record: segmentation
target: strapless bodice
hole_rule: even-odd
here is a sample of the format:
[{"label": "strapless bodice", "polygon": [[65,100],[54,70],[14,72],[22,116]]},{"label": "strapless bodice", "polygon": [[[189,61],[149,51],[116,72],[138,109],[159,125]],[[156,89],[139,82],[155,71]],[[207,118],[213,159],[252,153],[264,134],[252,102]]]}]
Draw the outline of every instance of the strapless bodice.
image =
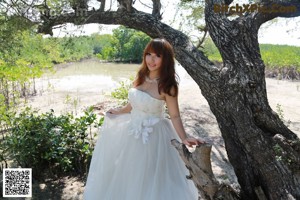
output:
[{"label": "strapless bodice", "polygon": [[131,88],[128,93],[129,102],[130,102],[132,109],[130,114],[131,118],[129,126],[129,132],[137,138],[141,137],[144,144],[146,144],[148,140],[149,134],[153,132],[153,126],[157,123],[164,118],[164,107],[165,101],[157,99],[153,97],[149,94],[145,92],[135,88]]},{"label": "strapless bodice", "polygon": [[132,107],[132,112],[131,110],[132,115],[137,115],[140,117],[163,117],[165,100],[160,100],[153,97],[149,94],[148,93],[135,88],[131,88],[129,91],[128,95],[129,101],[130,102]]}]

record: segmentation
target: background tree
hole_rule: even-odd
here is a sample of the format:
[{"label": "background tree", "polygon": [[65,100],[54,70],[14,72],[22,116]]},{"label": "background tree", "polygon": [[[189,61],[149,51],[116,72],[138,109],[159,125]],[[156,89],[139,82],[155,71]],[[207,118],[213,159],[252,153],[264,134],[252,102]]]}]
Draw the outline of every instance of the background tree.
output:
[{"label": "background tree", "polygon": [[140,63],[142,60],[143,50],[146,45],[150,40],[148,36],[141,32],[133,29],[129,29],[123,26],[120,27],[113,30],[113,35],[117,40],[118,42],[113,45],[116,49],[115,58],[119,59],[126,62],[127,61]]},{"label": "background tree", "polygon": [[[238,178],[241,188],[240,199],[300,199],[300,143],[297,135],[287,128],[276,113],[271,109],[268,103],[264,73],[265,66],[261,56],[257,38],[258,30],[262,24],[277,17],[294,17],[300,15],[300,5],[298,0],[289,0],[284,3],[279,0],[266,0],[254,1],[260,5],[270,8],[276,4],[282,9],[290,7],[290,11],[272,12],[267,13],[260,10],[245,10],[232,17],[232,13],[218,12],[214,9],[215,5],[231,6],[232,0],[217,0],[205,1],[205,17],[206,27],[212,39],[219,50],[222,58],[223,64],[221,68],[215,65],[206,57],[202,51],[196,48],[185,34],[161,22],[160,0],[152,0],[152,13],[147,13],[136,9],[131,5],[133,1],[118,0],[119,8],[114,10],[113,2],[107,1],[104,9],[89,8],[78,1],[81,9],[85,9],[84,14],[76,15],[77,9],[53,16],[43,14],[42,25],[37,29],[41,32],[52,34],[52,26],[66,23],[83,24],[93,23],[108,24],[119,24],[142,31],[152,37],[164,37],[174,45],[176,58],[191,76],[199,86],[217,120],[226,145],[228,156]],[[49,8],[49,3],[57,5],[58,1],[44,1],[44,6]],[[65,0],[64,9],[73,7]],[[33,16],[26,15],[30,20]]]}]

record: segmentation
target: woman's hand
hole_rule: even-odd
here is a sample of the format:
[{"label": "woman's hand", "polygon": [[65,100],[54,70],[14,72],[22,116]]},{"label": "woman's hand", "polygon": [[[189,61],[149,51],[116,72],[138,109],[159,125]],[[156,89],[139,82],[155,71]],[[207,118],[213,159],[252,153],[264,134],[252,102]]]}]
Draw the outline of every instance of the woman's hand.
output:
[{"label": "woman's hand", "polygon": [[191,137],[187,138],[186,137],[183,141],[182,139],[182,143],[190,147],[194,146],[192,145],[197,145],[197,146],[201,144],[205,144],[206,142],[199,139],[193,138],[195,137]]}]

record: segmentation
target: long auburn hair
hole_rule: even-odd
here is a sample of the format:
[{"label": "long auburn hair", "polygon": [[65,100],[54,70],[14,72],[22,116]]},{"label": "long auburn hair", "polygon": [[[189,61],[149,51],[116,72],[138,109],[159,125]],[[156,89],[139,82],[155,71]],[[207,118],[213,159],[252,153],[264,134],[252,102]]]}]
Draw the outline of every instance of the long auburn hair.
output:
[{"label": "long auburn hair", "polygon": [[146,46],[143,53],[143,60],[141,65],[138,71],[137,76],[134,82],[135,87],[136,87],[144,83],[146,76],[150,75],[149,74],[149,71],[147,66],[145,56],[146,58],[147,53],[154,53],[162,56],[162,64],[159,70],[160,78],[159,76],[158,87],[158,91],[160,95],[162,91],[163,92],[171,96],[177,96],[178,94],[178,77],[175,71],[174,51],[172,46],[167,40],[159,38],[155,38],[150,41]]}]

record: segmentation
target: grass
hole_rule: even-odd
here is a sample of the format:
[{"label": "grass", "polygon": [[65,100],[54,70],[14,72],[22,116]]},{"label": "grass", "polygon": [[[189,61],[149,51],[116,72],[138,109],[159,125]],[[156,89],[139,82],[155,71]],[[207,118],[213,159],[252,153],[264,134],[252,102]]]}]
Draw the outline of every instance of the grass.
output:
[{"label": "grass", "polygon": [[[277,70],[289,68],[295,70],[296,72],[300,72],[300,47],[295,46],[283,45],[264,44],[260,44],[260,49],[262,58],[265,64],[267,69],[277,69]],[[214,44],[211,40],[212,39],[207,39],[205,42],[204,47],[204,51],[210,60],[217,62],[222,62],[222,59],[218,50]]]}]

